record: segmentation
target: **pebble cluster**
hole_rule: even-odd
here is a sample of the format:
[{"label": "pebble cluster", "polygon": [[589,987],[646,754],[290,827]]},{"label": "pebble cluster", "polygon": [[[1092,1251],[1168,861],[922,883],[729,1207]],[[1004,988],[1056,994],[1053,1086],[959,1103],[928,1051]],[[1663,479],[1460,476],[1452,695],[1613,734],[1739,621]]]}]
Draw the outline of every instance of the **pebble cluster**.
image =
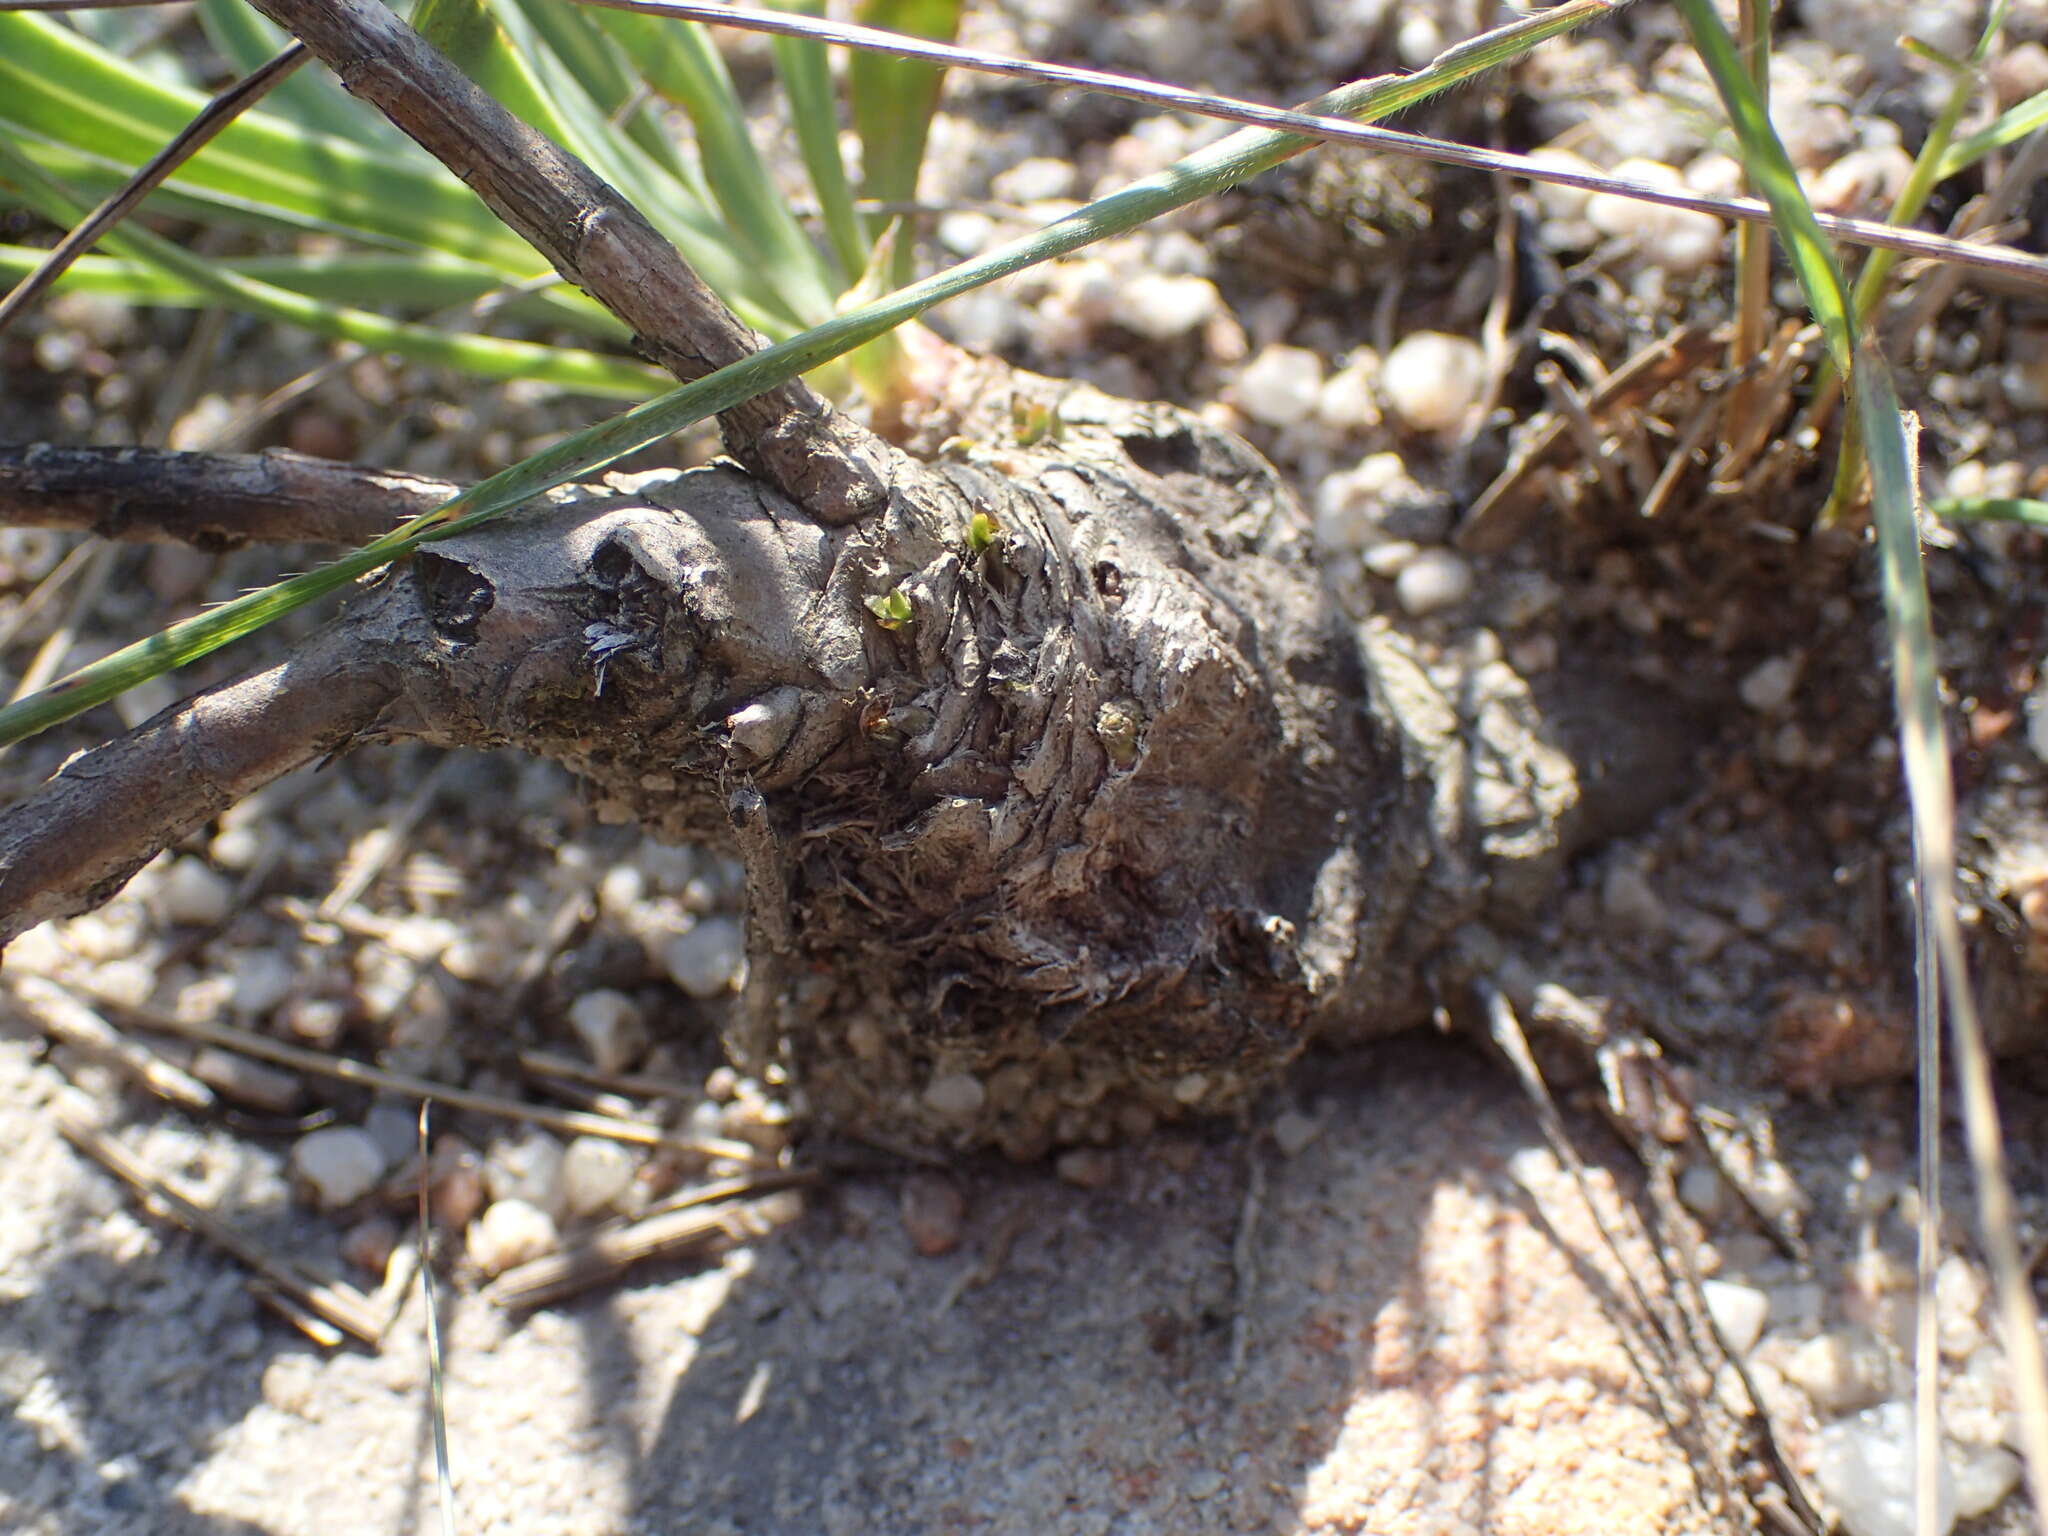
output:
[{"label": "pebble cluster", "polygon": [[[536,846],[533,867],[497,891],[474,891],[452,877],[462,841],[488,829],[426,827],[353,902],[331,902],[289,924],[247,900],[250,880],[342,871],[378,838],[369,810],[376,781],[401,764],[368,756],[349,765],[368,794],[343,783],[313,795],[291,780],[226,815],[211,837],[153,862],[116,901],[94,913],[34,930],[9,949],[10,974],[38,978],[106,1015],[222,1023],[456,1087],[521,1099],[532,1091],[501,1065],[515,1047],[567,1060],[585,1079],[544,1080],[545,1098],[730,1148],[730,1155],[687,1158],[601,1135],[567,1135],[441,1110],[426,1169],[432,1215],[485,1277],[540,1256],[598,1220],[634,1215],[684,1179],[731,1173],[788,1151],[790,1113],[762,1086],[717,1063],[716,1022],[746,973],[738,870],[710,856],[621,838],[603,852],[560,833],[578,817],[573,788],[546,764],[476,761],[483,775],[515,774],[553,856]],[[419,1181],[416,1105],[383,1093],[365,1098],[325,1081],[213,1046],[187,1047],[167,1035],[152,1047],[235,1105],[282,1119],[326,1103],[336,1113],[290,1142],[285,1162],[291,1185],[307,1205],[337,1218],[343,1257],[380,1277],[411,1213]],[[516,1017],[483,1017],[526,956],[561,947]],[[549,931],[566,905],[597,916],[598,927],[582,940]]]},{"label": "pebble cluster", "polygon": [[[1751,1209],[1774,1221],[1797,1223],[1815,1204],[1774,1161],[1733,1149],[1727,1167],[1749,1193],[1739,1202],[1719,1166],[1702,1156],[1679,1177],[1679,1194],[1712,1235],[1701,1255],[1707,1311],[1722,1342],[1743,1364],[1778,1432],[1851,1536],[1913,1536],[1913,1456],[1911,1365],[1915,1317],[1912,1227],[1920,1199],[1912,1184],[1859,1158],[1840,1194],[1854,1235],[1850,1249],[1802,1267],[1775,1250],[1755,1229]],[[1951,1253],[1937,1271],[1942,1429],[1941,1532],[1997,1508],[2019,1484],[2018,1419],[2004,1349],[1993,1336],[1989,1279],[1979,1259]],[[1717,1387],[1738,1402],[1743,1391],[1730,1372]]]}]

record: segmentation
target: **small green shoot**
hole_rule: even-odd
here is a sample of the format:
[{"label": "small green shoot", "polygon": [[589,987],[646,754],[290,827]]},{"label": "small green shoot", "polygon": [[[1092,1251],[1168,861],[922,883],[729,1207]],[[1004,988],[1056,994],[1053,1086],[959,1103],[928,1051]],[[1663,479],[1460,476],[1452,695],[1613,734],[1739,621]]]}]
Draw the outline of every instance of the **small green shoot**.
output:
[{"label": "small green shoot", "polygon": [[979,559],[994,547],[1001,533],[1001,529],[995,518],[986,511],[978,510],[972,514],[969,522],[967,540],[969,552],[972,557]]},{"label": "small green shoot", "polygon": [[1020,447],[1030,447],[1049,442],[1057,442],[1060,436],[1060,424],[1055,406],[1042,400],[1020,398],[1012,401],[1011,424],[1014,443]]},{"label": "small green shoot", "polygon": [[884,594],[867,596],[864,602],[882,629],[893,632],[901,629],[913,620],[914,612],[911,600],[902,588],[897,587]]}]

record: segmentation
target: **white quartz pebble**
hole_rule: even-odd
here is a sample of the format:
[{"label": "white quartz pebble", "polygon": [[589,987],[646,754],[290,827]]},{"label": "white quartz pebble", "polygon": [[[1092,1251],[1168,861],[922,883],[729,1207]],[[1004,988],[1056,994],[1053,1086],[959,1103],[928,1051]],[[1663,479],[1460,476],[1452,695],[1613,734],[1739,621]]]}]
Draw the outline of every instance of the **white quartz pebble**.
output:
[{"label": "white quartz pebble", "polygon": [[1396,579],[1396,596],[1405,612],[1415,616],[1422,616],[1455,606],[1470,595],[1474,586],[1474,575],[1468,562],[1451,550],[1434,548],[1420,550],[1400,571]]},{"label": "white quartz pebble", "polygon": [[[1915,1459],[1912,1412],[1907,1403],[1892,1401],[1820,1430],[1815,1475],[1825,1497],[1840,1515],[1848,1536],[1914,1536]],[[1956,1517],[1956,1488],[1945,1461],[1940,1468],[1935,1536],[1946,1536]]]},{"label": "white quartz pebble", "polygon": [[696,999],[710,999],[731,990],[739,981],[745,961],[744,934],[739,920],[728,915],[703,918],[662,945],[662,967],[679,988]]},{"label": "white quartz pebble", "polygon": [[174,860],[164,874],[154,893],[154,905],[165,922],[181,925],[211,927],[222,923],[231,914],[234,889],[233,883],[195,856],[183,856]]},{"label": "white quartz pebble", "polygon": [[1324,378],[1324,363],[1319,355],[1304,348],[1275,344],[1263,348],[1244,368],[1237,381],[1238,402],[1246,415],[1263,424],[1282,428],[1309,418],[1316,410]]},{"label": "white quartz pebble", "polygon": [[518,1265],[544,1256],[555,1249],[558,1234],[554,1221],[546,1212],[518,1199],[500,1199],[491,1204],[469,1230],[466,1246],[470,1257],[486,1275],[495,1276]]},{"label": "white quartz pebble", "polygon": [[1439,432],[1458,428],[1478,401],[1486,380],[1483,351],[1471,339],[1425,330],[1406,337],[1387,354],[1380,373],[1380,390],[1389,408],[1407,425],[1421,431]]},{"label": "white quartz pebble", "polygon": [[591,1215],[618,1206],[632,1186],[636,1170],[635,1156],[625,1145],[607,1138],[582,1136],[571,1141],[565,1151],[561,1170],[567,1208],[572,1215]]},{"label": "white quartz pebble", "polygon": [[1704,1301],[1717,1331],[1730,1352],[1737,1356],[1747,1355],[1760,1339],[1769,1311],[1769,1298],[1764,1292],[1749,1286],[1726,1281],[1709,1279],[1701,1283]]},{"label": "white quartz pebble", "polygon": [[600,989],[580,995],[568,1010],[568,1020],[598,1071],[609,1074],[629,1071],[648,1049],[649,1037],[639,1006],[630,996],[616,990]]},{"label": "white quartz pebble", "polygon": [[1164,341],[1195,330],[1224,309],[1220,294],[1209,278],[1193,275],[1150,272],[1136,275],[1115,294],[1110,303],[1110,317],[1117,325],[1149,340]]},{"label": "white quartz pebble", "polygon": [[385,1158],[376,1141],[365,1129],[337,1125],[310,1132],[294,1145],[290,1158],[291,1173],[321,1207],[332,1210],[352,1203],[373,1189],[385,1170]]},{"label": "white quartz pebble", "polygon": [[545,1131],[529,1130],[514,1140],[494,1144],[486,1157],[484,1175],[486,1187],[493,1201],[518,1200],[554,1215],[564,1208],[563,1162],[565,1157],[561,1142]]},{"label": "white quartz pebble", "polygon": [[963,1120],[971,1117],[981,1109],[986,1099],[986,1089],[982,1082],[971,1073],[959,1072],[939,1075],[933,1078],[924,1090],[923,1101],[934,1112],[951,1119]]},{"label": "white quartz pebble", "polygon": [[2002,1446],[1982,1446],[1969,1448],[1956,1457],[1951,1468],[1955,1480],[1957,1513],[1960,1518],[1973,1519],[1997,1508],[2018,1486],[2022,1469],[2019,1458]]},{"label": "white quartz pebble", "polygon": [[1738,686],[1738,695],[1749,708],[1759,713],[1774,714],[1783,711],[1790,703],[1796,690],[1802,669],[1802,658],[1795,653],[1770,658],[1755,667],[1743,677]]}]

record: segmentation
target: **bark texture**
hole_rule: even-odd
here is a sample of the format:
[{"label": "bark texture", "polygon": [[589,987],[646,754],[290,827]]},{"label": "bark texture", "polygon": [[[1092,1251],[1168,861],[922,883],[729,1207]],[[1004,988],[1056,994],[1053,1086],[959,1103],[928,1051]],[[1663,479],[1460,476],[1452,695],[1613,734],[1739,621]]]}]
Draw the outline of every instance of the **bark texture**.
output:
[{"label": "bark texture", "polygon": [[73,758],[35,794],[0,817],[0,943],[40,922],[89,910],[113,896],[151,857],[197,830],[256,789],[303,765],[344,749],[371,732],[397,697],[398,669],[359,649],[347,625],[329,626],[291,658],[169,708],[124,737]]},{"label": "bark texture", "polygon": [[[583,163],[508,111],[378,0],[251,0],[257,9],[299,38],[351,92],[373,105],[461,178],[502,220],[543,254],[565,278],[608,307],[635,332],[636,343],[680,380],[689,382],[752,354],[761,344],[638,210]],[[873,513],[885,497],[893,455],[798,378],[741,403],[721,417],[727,449],[825,522],[842,523]]]},{"label": "bark texture", "polygon": [[225,551],[260,542],[324,542],[361,545],[453,497],[460,487],[426,477],[338,463],[278,449],[252,454],[193,453],[137,447],[116,449],[33,444],[22,446],[0,445],[0,524],[84,530],[114,541],[180,541],[206,550]]},{"label": "bark texture", "polygon": [[[1028,377],[980,374],[970,447],[899,480],[884,516],[828,528],[735,466],[622,477],[545,512],[432,545],[362,598],[317,644],[319,655],[352,658],[347,734],[519,747],[561,759],[590,782],[604,816],[637,819],[658,835],[737,845],[750,886],[750,977],[730,1048],[753,1068],[778,1064],[822,1117],[865,1135],[931,1144],[997,1144],[1016,1154],[1140,1131],[1160,1117],[1233,1108],[1316,1035],[1383,1033],[1428,1017],[1430,956],[1490,900],[1531,898],[1554,881],[1580,793],[1573,762],[1539,737],[1536,706],[1510,669],[1478,652],[1450,685],[1426,673],[1390,634],[1351,626],[1322,589],[1300,504],[1256,453],[1189,415]],[[0,818],[8,931],[54,910],[47,893],[20,905],[46,851],[81,835],[92,813],[64,784],[103,777],[127,746],[82,757],[49,792]],[[215,752],[255,762],[263,726],[201,699],[211,729],[253,737]],[[109,875],[95,868],[67,909],[105,897]],[[186,740],[199,726],[166,719],[151,728]],[[312,751],[336,746],[330,730],[305,733]]]}]

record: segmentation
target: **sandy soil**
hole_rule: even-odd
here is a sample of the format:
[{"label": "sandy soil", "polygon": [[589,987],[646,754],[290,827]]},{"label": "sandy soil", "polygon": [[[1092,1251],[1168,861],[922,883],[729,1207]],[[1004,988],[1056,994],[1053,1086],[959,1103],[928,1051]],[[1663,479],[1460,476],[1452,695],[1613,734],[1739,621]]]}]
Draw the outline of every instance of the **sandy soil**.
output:
[{"label": "sandy soil", "polygon": [[[1102,1188],[984,1163],[952,1170],[969,1212],[958,1251],[922,1259],[905,1235],[899,1174],[850,1179],[812,1196],[801,1220],[703,1270],[671,1266],[527,1318],[506,1317],[464,1280],[444,1299],[456,1489],[463,1533],[1431,1533],[1715,1532],[1755,1528],[1720,1479],[1764,1490],[1729,1369],[1671,1297],[1682,1259],[1767,1300],[1769,1321],[1747,1360],[1795,1470],[1812,1471],[1815,1431],[1850,1399],[1815,1406],[1795,1358],[1814,1339],[1874,1337],[1882,1365],[1863,1401],[1896,1396],[1910,1252],[1912,1095],[1898,1084],[1903,927],[1884,860],[1900,843],[1872,570],[1860,544],[1795,540],[1825,465],[1740,512],[1709,499],[1647,532],[1601,524],[1607,467],[1559,474],[1584,518],[1482,562],[1466,605],[1415,625],[1426,640],[1491,626],[1532,673],[1598,641],[1698,714],[1705,741],[1689,796],[1652,829],[1585,862],[1521,948],[1542,979],[1631,999],[1761,1163],[1764,1199],[1803,1216],[1811,1259],[1795,1263],[1685,1154],[1699,1220],[1651,1235],[1645,1174],[1589,1115],[1572,1122],[1630,1282],[1503,1067],[1468,1042],[1418,1038],[1306,1063],[1249,1125],[1170,1131],[1114,1153]],[[143,1216],[57,1136],[50,1107],[68,1068],[151,1166],[287,1252],[333,1265],[344,1222],[295,1201],[282,1171],[288,1136],[167,1114],[76,1063],[52,1063],[23,1019],[0,1015],[0,1530],[46,1535],[406,1532],[435,1526],[420,1297],[408,1291],[383,1352],[321,1351],[263,1309],[215,1251]],[[345,1047],[482,1077],[505,1040],[574,1050],[562,1009],[590,987],[632,990],[701,1076],[712,1011],[678,1002],[643,929],[592,894],[621,854],[554,773],[465,758],[438,783],[400,858],[362,894],[358,928],[310,939],[306,913],[344,881],[347,859],[425,784],[429,759],[394,752],[303,777],[187,852],[239,884],[246,908],[208,929],[165,922],[160,882],[28,962],[103,998],[176,1010],[271,954],[358,1011]],[[1499,213],[1491,180],[1352,160],[1344,172],[1302,171],[946,314],[952,333],[1120,392],[1209,404],[1316,494],[1368,455],[1399,451],[1412,524],[1374,532],[1437,546],[1545,401],[1526,376],[1537,343],[1522,334],[1499,414],[1470,442],[1411,432],[1357,403],[1394,337],[1420,327],[1477,335],[1496,284],[1482,261]],[[299,341],[241,349],[215,367],[218,332],[73,304],[41,332],[83,343],[7,353],[11,433],[64,440],[183,441],[321,354]],[[1289,41],[1296,4],[1200,6],[1202,27],[1097,26],[1091,8],[1048,0],[1002,9],[979,42],[1189,79],[1279,101],[1395,58],[1395,27],[1372,6],[1306,5],[1326,27],[1306,51]],[[935,136],[935,184],[1044,210],[1169,162],[1191,135],[1072,94],[1024,112],[1011,86],[975,85]],[[277,430],[299,446],[469,476],[596,414],[363,364]],[[1639,6],[1626,25],[1521,78],[1512,138],[1697,164],[1712,154],[1670,92],[1668,17]],[[2012,741],[2038,661],[2041,552],[2034,541],[1969,535],[1933,575],[1972,732],[1966,780],[2006,732],[2001,772],[2039,773]],[[1998,406],[1996,367],[2023,365],[2024,316],[1987,300],[1943,329],[1927,362],[1930,489],[2040,490],[2041,423]],[[1519,256],[1566,268],[1545,317],[1614,367],[1680,317],[1724,312],[1726,267],[1669,275],[1627,241],[1572,234],[1545,203]],[[1958,1454],[1997,1447],[2011,1409],[1966,1219],[1952,1217],[1943,1392]],[[1885,114],[1919,122],[1909,84],[1843,74],[1841,53],[1808,46],[1782,103],[1818,161],[1846,161]],[[165,552],[123,558],[96,617],[124,637],[268,574],[267,553],[222,563]],[[1218,311],[1185,335],[1141,338],[1110,299],[1155,272],[1214,281]],[[599,918],[506,1018],[502,979],[563,903],[592,898]],[[1268,420],[1245,374],[1294,348],[1326,361],[1325,396],[1302,420]],[[2008,1072],[2024,1239],[2044,1228],[2040,1084]],[[681,925],[731,905],[718,876],[646,856],[645,896]],[[461,929],[381,1015],[368,1007],[404,954],[379,924],[448,920]],[[1392,572],[1333,549],[1332,576],[1379,612],[1396,607]],[[11,604],[57,561],[55,540],[0,542]],[[1499,126],[1475,90],[1423,125],[1482,139]],[[23,782],[87,738],[84,726],[18,752],[6,772]],[[975,249],[1004,229],[979,212],[940,225],[947,250]],[[1677,414],[1625,442],[1655,470],[1677,434]],[[1451,38],[1472,30],[1462,2],[1411,9]],[[1759,705],[1743,687],[1775,664],[1784,689]],[[2014,1499],[1970,1531],[2014,1529],[2026,1514]],[[104,399],[109,378],[142,381],[124,409]]]},{"label": "sandy soil", "polygon": [[[1165,1138],[1120,1154],[1110,1187],[1082,1192],[1041,1172],[970,1168],[967,1240],[947,1258],[917,1258],[897,1219],[893,1180],[856,1181],[818,1198],[798,1225],[703,1272],[664,1274],[516,1322],[473,1295],[448,1299],[448,1411],[464,1532],[795,1531],[1572,1533],[1718,1530],[1685,1448],[1689,1430],[1666,1421],[1700,1386],[1639,1372],[1618,1270],[1505,1074],[1457,1043],[1416,1041],[1319,1067],[1309,1108],[1320,1133],[1292,1159],[1261,1137]],[[18,1039],[0,1043],[3,1078],[0,1368],[13,1413],[0,1429],[0,1515],[22,1532],[387,1532],[432,1524],[422,1322],[415,1294],[383,1354],[323,1353],[253,1306],[236,1271],[192,1240],[141,1221],[55,1137],[44,1102],[57,1080]],[[286,1246],[295,1227],[267,1153],[196,1126],[150,1132],[150,1142]],[[1635,1225],[1604,1168],[1591,1184],[1625,1232]]]}]

